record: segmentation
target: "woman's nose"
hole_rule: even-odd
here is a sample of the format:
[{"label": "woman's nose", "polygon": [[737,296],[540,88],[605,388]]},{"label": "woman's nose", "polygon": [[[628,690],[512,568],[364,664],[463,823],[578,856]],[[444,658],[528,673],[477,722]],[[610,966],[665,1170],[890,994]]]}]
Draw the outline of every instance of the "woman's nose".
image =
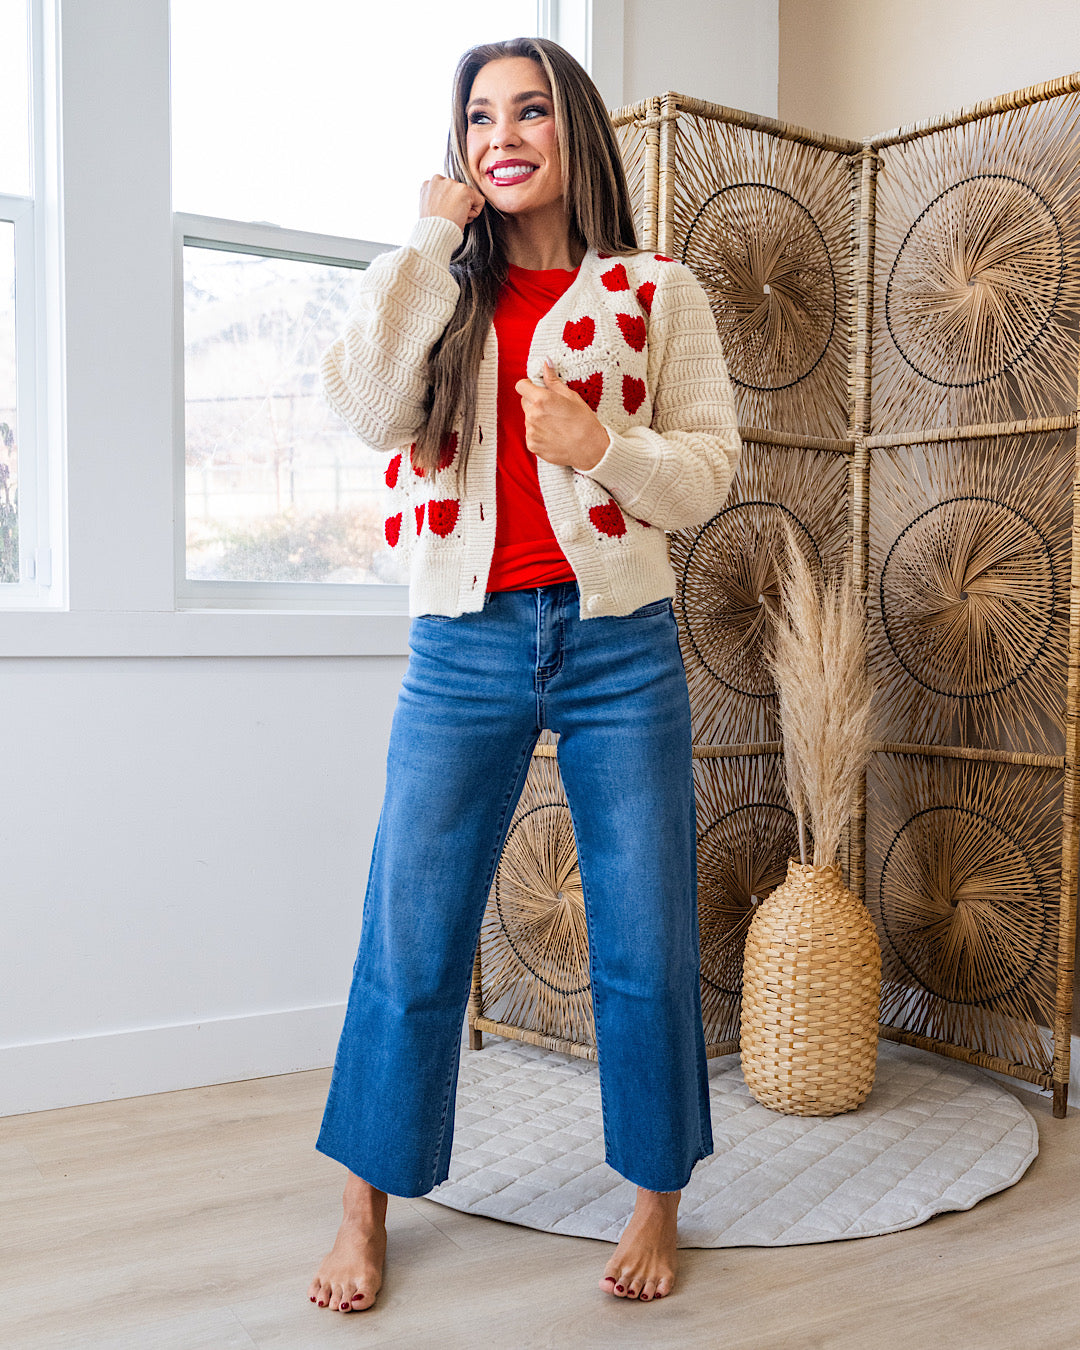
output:
[{"label": "woman's nose", "polygon": [[516,125],[512,120],[497,121],[493,126],[491,140],[493,145],[500,146],[520,143],[520,139]]}]

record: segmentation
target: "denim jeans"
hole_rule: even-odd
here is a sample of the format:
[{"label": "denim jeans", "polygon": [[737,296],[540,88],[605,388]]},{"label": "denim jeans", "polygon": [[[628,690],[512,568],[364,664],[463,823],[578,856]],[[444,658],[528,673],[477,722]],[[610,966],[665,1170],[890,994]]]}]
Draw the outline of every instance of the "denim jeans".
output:
[{"label": "denim jeans", "polygon": [[706,1057],[701,1017],[695,871],[695,828],[688,693],[670,600],[657,601],[623,617],[579,618],[577,585],[573,583],[491,594],[479,613],[412,620],[409,660],[392,726],[385,797],[375,842],[349,1001],[317,1148],[374,1186],[402,1197],[424,1194],[448,1177],[462,1027],[480,926],[502,846],[541,728],[559,732],[558,763],[570,808],[584,892],[607,1163],[631,1182],[657,1192],[682,1189],[696,1161],[712,1152]]}]

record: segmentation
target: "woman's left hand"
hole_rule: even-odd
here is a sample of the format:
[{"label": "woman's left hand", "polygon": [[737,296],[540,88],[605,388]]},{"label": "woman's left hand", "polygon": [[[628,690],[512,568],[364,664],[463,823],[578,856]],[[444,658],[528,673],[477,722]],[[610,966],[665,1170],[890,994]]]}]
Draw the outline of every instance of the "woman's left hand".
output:
[{"label": "woman's left hand", "polygon": [[544,387],[537,386],[529,379],[521,379],[515,387],[522,399],[525,420],[527,448],[536,456],[549,462],[582,470],[592,469],[604,455],[609,441],[608,432],[587,403],[561,380],[549,362],[544,361]]}]

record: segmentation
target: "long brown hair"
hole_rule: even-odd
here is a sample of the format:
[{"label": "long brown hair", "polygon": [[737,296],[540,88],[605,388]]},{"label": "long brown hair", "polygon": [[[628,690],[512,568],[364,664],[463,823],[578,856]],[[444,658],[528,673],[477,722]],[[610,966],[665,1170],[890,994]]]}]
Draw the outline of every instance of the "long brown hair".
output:
[{"label": "long brown hair", "polygon": [[[550,83],[571,242],[614,255],[639,251],[626,177],[610,117],[599,90],[583,67],[561,46],[544,38],[524,37],[476,46],[465,52],[459,61],[453,82],[452,113],[445,167],[447,177],[473,184],[468,168],[466,107],[475,77],[483,66],[494,60],[516,57],[531,58],[543,68]],[[416,441],[413,459],[419,469],[435,468],[441,449],[460,412],[464,432],[460,449],[462,467],[470,450],[476,411],[476,385],[483,347],[508,270],[499,215],[487,205],[465,229],[463,242],[455,251],[449,266],[461,290],[455,311],[428,361],[427,419]]]}]

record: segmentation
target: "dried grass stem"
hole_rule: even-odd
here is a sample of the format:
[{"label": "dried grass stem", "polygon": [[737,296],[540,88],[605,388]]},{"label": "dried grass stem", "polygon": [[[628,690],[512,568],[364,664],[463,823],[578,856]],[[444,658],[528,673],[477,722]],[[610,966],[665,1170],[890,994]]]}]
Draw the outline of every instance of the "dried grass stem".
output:
[{"label": "dried grass stem", "polygon": [[871,687],[866,664],[866,642],[863,609],[848,572],[820,585],[792,528],[785,525],[785,560],[778,566],[782,607],[773,638],[770,666],[777,691],[783,739],[786,786],[798,823],[802,863],[808,862],[807,830],[813,837],[813,865],[822,866],[836,862],[842,836],[851,814],[870,755]]}]

